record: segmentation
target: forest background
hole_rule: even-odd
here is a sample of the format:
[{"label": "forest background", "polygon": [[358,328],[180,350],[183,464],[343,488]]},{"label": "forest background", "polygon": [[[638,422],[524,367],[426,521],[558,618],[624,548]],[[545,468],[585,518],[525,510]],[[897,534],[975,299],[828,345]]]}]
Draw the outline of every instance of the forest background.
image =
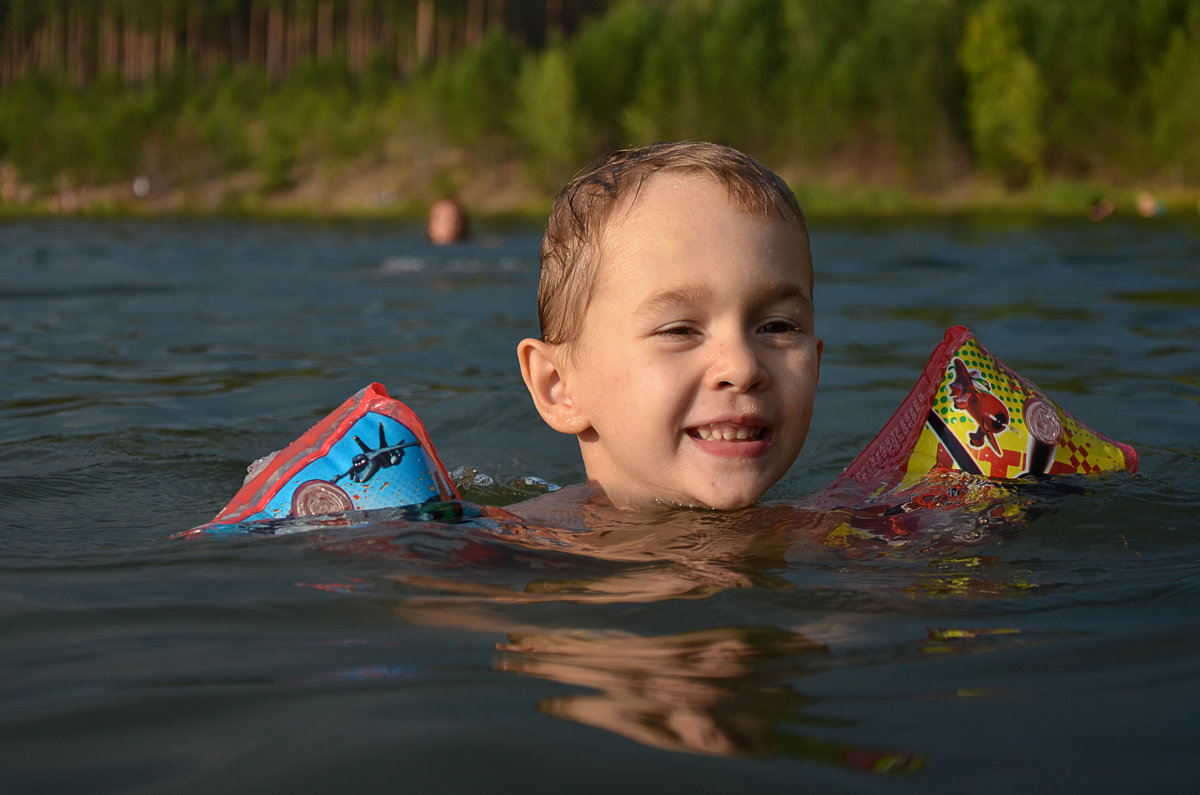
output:
[{"label": "forest background", "polygon": [[555,190],[581,166],[612,148],[668,139],[702,138],[740,147],[780,171],[812,213],[1026,210],[1083,214],[1103,197],[1132,212],[1137,194],[1152,189],[1162,209],[1200,210],[1200,1],[1184,0],[669,0],[646,2],[579,0],[0,0],[0,214],[47,212],[399,215],[422,213],[439,196],[455,194],[476,215],[544,214]]}]

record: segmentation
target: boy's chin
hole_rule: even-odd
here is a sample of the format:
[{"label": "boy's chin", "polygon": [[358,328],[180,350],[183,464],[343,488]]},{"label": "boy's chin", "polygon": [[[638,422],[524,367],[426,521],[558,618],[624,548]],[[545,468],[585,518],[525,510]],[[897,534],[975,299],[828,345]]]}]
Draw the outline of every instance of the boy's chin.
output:
[{"label": "boy's chin", "polygon": [[667,494],[655,495],[605,488],[606,495],[613,506],[623,510],[692,509],[726,511],[735,511],[754,506],[765,492],[749,489],[744,491],[730,490],[716,492]]},{"label": "boy's chin", "polygon": [[761,495],[760,493],[749,497],[745,496],[722,496],[694,506],[700,508],[707,508],[720,511],[735,511],[750,507],[756,504]]},{"label": "boy's chin", "polygon": [[735,511],[754,506],[765,493],[771,484],[763,484],[757,479],[746,479],[730,478],[717,487],[713,487],[693,490],[690,507],[703,508],[721,511]]}]

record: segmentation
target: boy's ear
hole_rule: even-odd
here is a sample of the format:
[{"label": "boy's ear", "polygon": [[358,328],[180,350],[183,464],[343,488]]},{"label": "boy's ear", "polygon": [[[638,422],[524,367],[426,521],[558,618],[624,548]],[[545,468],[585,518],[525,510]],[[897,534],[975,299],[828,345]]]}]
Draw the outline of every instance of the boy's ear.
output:
[{"label": "boy's ear", "polygon": [[560,349],[541,340],[526,338],[517,345],[517,352],[523,379],[541,417],[554,430],[568,434],[577,434],[587,429],[588,423],[573,400],[568,383],[567,374],[560,361]]}]

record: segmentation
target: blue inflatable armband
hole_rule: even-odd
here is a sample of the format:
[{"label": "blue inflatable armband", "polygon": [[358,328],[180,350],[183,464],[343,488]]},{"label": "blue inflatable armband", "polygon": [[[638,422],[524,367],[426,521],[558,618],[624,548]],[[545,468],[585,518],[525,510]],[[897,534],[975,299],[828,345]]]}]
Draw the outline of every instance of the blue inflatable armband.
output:
[{"label": "blue inflatable armband", "polygon": [[356,394],[286,448],[252,464],[241,490],[209,524],[197,529],[203,531],[260,520],[295,518],[379,508],[415,506],[460,499],[416,413],[399,401],[389,397],[383,385],[373,383]]}]

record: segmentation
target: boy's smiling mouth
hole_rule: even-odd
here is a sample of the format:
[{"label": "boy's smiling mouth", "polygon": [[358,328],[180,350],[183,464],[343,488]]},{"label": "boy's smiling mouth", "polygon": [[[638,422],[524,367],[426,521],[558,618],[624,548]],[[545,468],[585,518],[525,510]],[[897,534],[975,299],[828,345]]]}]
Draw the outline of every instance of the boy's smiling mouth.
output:
[{"label": "boy's smiling mouth", "polygon": [[711,423],[704,425],[696,426],[687,430],[688,434],[694,438],[707,442],[750,442],[762,440],[769,430],[761,425],[747,425],[731,423]]}]

